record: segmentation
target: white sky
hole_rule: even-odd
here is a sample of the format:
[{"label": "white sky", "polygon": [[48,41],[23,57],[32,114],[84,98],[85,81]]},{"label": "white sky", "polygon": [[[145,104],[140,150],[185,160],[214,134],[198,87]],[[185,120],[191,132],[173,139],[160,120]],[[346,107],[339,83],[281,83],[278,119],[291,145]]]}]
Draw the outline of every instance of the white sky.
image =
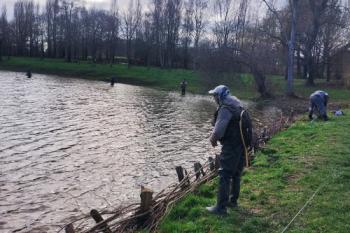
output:
[{"label": "white sky", "polygon": [[[99,9],[109,10],[111,5],[111,0],[74,0],[74,1],[82,3],[88,8],[93,7],[95,7]],[[6,6],[7,10],[7,14],[9,18],[13,18],[13,7],[16,0],[0,0],[0,8],[1,10],[3,6]],[[117,0],[118,8],[122,11],[126,9],[129,3],[129,0]],[[151,0],[140,0],[143,6],[143,8],[147,9],[149,7]],[[40,8],[45,6],[46,0],[32,0],[35,2],[40,4]]]},{"label": "white sky", "polygon": [[[111,5],[111,0],[72,0],[74,1],[82,3],[88,8],[93,7],[100,9],[109,10]],[[266,9],[264,3],[263,5],[262,0],[249,0],[254,5],[251,9],[251,13],[259,15],[263,14]],[[5,7],[6,5],[8,18],[12,19],[13,15],[13,6],[16,0],[0,0],[0,11],[4,5]],[[120,13],[127,9],[130,0],[116,0]],[[150,9],[152,0],[140,0],[144,11],[149,11]],[[268,0],[268,2],[273,2],[276,6],[280,7],[284,5],[288,0]],[[45,7],[46,0],[33,0],[34,2],[39,3],[41,7]],[[343,4],[350,7],[350,0],[342,0]],[[210,6],[216,0],[209,0]],[[239,1],[233,0],[233,3],[237,3]]]}]

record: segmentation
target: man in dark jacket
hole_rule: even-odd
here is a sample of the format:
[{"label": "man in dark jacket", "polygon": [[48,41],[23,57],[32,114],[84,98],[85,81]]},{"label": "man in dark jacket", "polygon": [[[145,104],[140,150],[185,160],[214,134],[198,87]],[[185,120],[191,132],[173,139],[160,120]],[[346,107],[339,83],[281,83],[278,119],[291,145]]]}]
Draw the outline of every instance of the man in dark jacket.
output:
[{"label": "man in dark jacket", "polygon": [[317,110],[320,116],[326,121],[328,120],[327,111],[327,106],[329,98],[328,93],[320,90],[316,91],[310,95],[309,117],[310,120],[312,120],[314,111]]},{"label": "man in dark jacket", "polygon": [[180,82],[181,94],[182,95],[184,96],[186,93],[187,82],[186,79],[183,79],[181,83]]},{"label": "man in dark jacket", "polygon": [[[244,157],[244,145],[242,141],[240,125],[240,120],[244,113],[245,113],[238,98],[229,95],[229,89],[222,84],[209,92],[214,98],[218,106],[214,121],[214,128],[209,140],[214,148],[219,140],[222,146],[220,157],[219,182],[217,201],[216,206],[207,207],[208,211],[215,214],[222,215],[227,213],[226,207],[236,207],[240,189],[240,178],[244,165],[245,158]],[[251,122],[248,114],[244,119],[248,119],[249,128],[247,133],[250,139],[251,137]],[[247,147],[251,143],[251,139],[244,143]]]}]

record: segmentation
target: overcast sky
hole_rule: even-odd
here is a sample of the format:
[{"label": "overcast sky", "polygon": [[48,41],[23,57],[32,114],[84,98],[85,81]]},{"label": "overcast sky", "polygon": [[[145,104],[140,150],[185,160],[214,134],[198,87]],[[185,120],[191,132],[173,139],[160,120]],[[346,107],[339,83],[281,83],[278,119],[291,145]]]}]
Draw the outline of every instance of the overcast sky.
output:
[{"label": "overcast sky", "polygon": [[[107,10],[110,8],[111,4],[111,0],[73,0],[79,2],[84,2],[85,6],[89,8],[94,7]],[[13,14],[13,6],[16,1],[17,0],[0,0],[0,8],[1,8],[6,5],[7,10],[7,14],[9,18],[12,18]],[[250,0],[250,1],[255,9],[250,9],[254,12],[260,14],[265,10],[265,7],[263,3],[262,5],[262,0]],[[122,13],[127,7],[130,0],[116,0],[119,8]],[[152,0],[140,0],[143,8],[143,10],[149,10]],[[270,0],[268,1],[274,2],[279,6],[285,5],[283,4],[287,2],[287,0]],[[39,3],[41,7],[44,7],[45,5],[46,0],[35,0],[33,1]],[[350,6],[350,0],[342,0],[345,4],[346,5]],[[209,0],[210,4],[214,2],[214,0]],[[234,4],[238,1],[234,0],[233,1]],[[257,12],[255,11],[259,11],[259,13]]]},{"label": "overcast sky", "polygon": [[[86,7],[90,8],[91,7],[96,7],[96,8],[108,10],[110,8],[111,4],[111,0],[76,0],[74,1],[80,2],[84,2]],[[16,1],[17,0],[0,0],[0,8],[1,8],[5,5],[7,9],[7,14],[9,18],[12,18],[13,14],[13,6]],[[122,11],[127,8],[129,1],[130,0],[117,0],[118,5],[120,10]],[[149,4],[151,0],[140,0],[144,8],[148,8]],[[34,2],[39,3],[41,7],[45,7],[46,0],[34,0]]]}]

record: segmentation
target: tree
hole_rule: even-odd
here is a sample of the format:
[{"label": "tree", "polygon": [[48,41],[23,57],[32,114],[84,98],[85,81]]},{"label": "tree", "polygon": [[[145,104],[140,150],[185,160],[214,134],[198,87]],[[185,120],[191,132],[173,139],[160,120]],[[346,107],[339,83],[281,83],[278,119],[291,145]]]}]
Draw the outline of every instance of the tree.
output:
[{"label": "tree", "polygon": [[119,28],[119,13],[117,5],[116,0],[112,0],[112,6],[111,4],[110,14],[108,22],[109,40],[108,38],[109,43],[110,59],[110,63],[113,64],[115,60],[115,56],[116,44],[118,40]]},{"label": "tree", "polygon": [[0,62],[2,61],[2,57],[4,53],[5,48],[8,46],[7,43],[8,37],[8,33],[9,35],[8,29],[7,14],[6,7],[4,6],[1,13],[0,20]]},{"label": "tree", "polygon": [[216,0],[214,4],[214,9],[217,19],[215,20],[215,24],[213,30],[213,31],[216,41],[218,47],[223,49],[228,48],[228,44],[230,35],[233,31],[234,25],[234,23],[231,3],[232,5],[232,0]]},{"label": "tree", "polygon": [[294,61],[294,55],[295,51],[294,49],[295,45],[296,29],[297,7],[298,9],[298,0],[294,0],[291,2],[292,6],[292,11],[291,28],[290,39],[288,42],[288,70],[287,89],[287,95],[293,96],[294,94],[293,85],[293,81]]},{"label": "tree", "polygon": [[193,33],[194,27],[193,19],[194,9],[194,2],[193,0],[189,0],[185,3],[184,14],[184,18],[182,26],[182,41],[184,53],[183,54],[183,58],[184,62],[183,63],[183,67],[187,69],[190,57],[189,59],[189,46],[192,40]]},{"label": "tree", "polygon": [[305,51],[304,55],[305,57],[305,63],[307,79],[306,84],[310,86],[314,86],[315,73],[314,59],[312,53],[313,50],[323,22],[321,20],[328,6],[329,0],[308,0],[309,9],[310,13],[310,22],[305,32],[304,31]]},{"label": "tree", "polygon": [[345,39],[347,37],[342,34],[345,32],[350,20],[349,15],[349,11],[343,8],[338,0],[332,0],[329,4],[328,9],[324,16],[325,24],[321,27],[320,32],[319,40],[320,40],[322,56],[322,63],[320,69],[320,74],[323,78],[325,72],[326,74],[326,79],[329,83],[331,76],[331,54],[340,46],[342,46],[349,42]]},{"label": "tree", "polygon": [[166,36],[165,55],[165,63],[168,68],[170,68],[174,66],[174,62],[176,50],[176,46],[179,38],[179,30],[181,19],[181,0],[167,0],[164,11],[165,32]]},{"label": "tree", "polygon": [[65,50],[64,55],[65,53],[65,59],[67,62],[71,62],[72,60],[72,19],[74,8],[74,1],[72,0],[63,0],[62,3],[63,14],[64,26],[64,44]]},{"label": "tree", "polygon": [[141,5],[139,0],[136,0],[136,7],[134,0],[130,0],[129,5],[127,12],[124,13],[124,33],[126,40],[126,50],[128,62],[128,67],[130,67],[131,63],[131,50],[132,40],[133,40],[138,27],[139,27],[141,20]]},{"label": "tree", "polygon": [[208,6],[208,1],[206,0],[194,0],[194,54],[194,66],[193,66],[196,70],[197,66],[198,54],[199,53],[198,48],[199,50],[199,43],[201,36],[202,36],[205,25],[203,21],[204,13]]}]

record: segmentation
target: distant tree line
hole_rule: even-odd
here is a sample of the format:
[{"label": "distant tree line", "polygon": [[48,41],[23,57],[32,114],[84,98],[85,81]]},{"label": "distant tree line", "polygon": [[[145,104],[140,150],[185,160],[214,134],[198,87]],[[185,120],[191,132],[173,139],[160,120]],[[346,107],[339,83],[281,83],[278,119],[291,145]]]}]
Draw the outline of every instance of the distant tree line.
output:
[{"label": "distant tree line", "polygon": [[[17,0],[14,5],[13,17],[10,21],[7,16],[7,9],[3,6],[0,17],[0,59],[4,56],[27,56],[34,57],[63,58],[68,62],[83,60],[113,64],[119,62],[125,62],[131,65],[142,65],[172,68],[198,69],[210,72],[253,72],[258,89],[263,95],[266,91],[264,74],[271,73],[288,75],[288,64],[297,75],[306,79],[308,84],[313,85],[315,77],[326,77],[329,81],[331,72],[331,56],[336,49],[349,42],[349,10],[342,0],[289,0],[281,7],[277,7],[272,0],[149,0],[148,10],[143,10],[139,0],[130,0],[126,10],[122,11],[116,0],[112,0],[109,11],[93,8],[86,8],[80,0],[48,0],[41,8],[31,0]],[[295,65],[287,61],[289,59],[295,60]]]}]

